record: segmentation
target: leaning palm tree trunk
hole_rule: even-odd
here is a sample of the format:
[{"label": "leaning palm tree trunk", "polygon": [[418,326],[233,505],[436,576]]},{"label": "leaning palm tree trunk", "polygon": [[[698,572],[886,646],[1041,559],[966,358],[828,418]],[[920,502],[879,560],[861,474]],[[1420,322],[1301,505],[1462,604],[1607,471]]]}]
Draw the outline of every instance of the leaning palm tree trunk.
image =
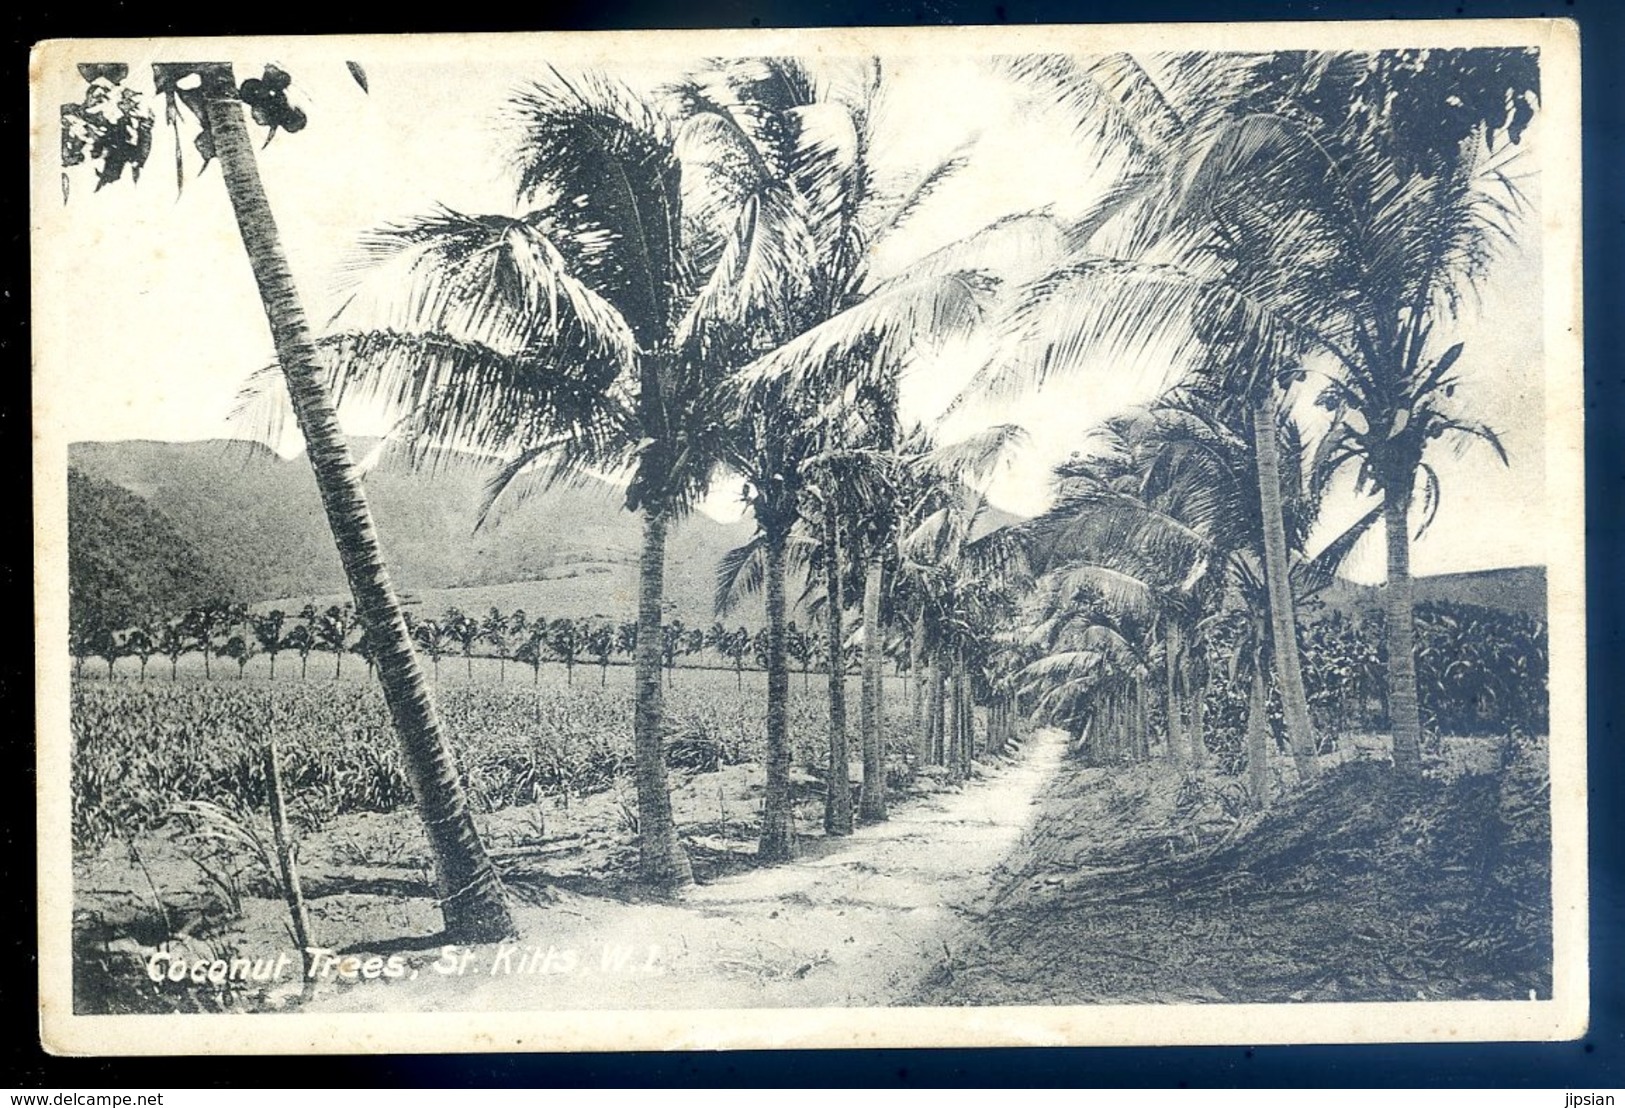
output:
[{"label": "leaning palm tree trunk", "polygon": [[1315,777],[1318,770],[1297,641],[1281,495],[1275,396],[1266,384],[1252,410],[1253,434],[1260,492],[1265,568],[1276,670],[1280,685],[1289,741],[1299,779],[1307,782]]},{"label": "leaning palm tree trunk", "polygon": [[664,759],[662,727],[663,693],[662,689],[661,610],[663,600],[667,518],[660,510],[643,508],[643,542],[640,561],[638,624],[635,654],[634,760],[638,804],[640,876],[648,883],[670,888],[694,883],[690,861],[677,836],[671,808]]},{"label": "leaning palm tree trunk", "polygon": [[884,580],[884,560],[878,553],[871,556],[865,580],[862,611],[864,638],[863,671],[863,694],[860,719],[863,768],[863,783],[860,795],[859,818],[866,822],[885,821],[887,816],[884,755],[880,731],[884,688],[882,633],[880,622],[880,603]]},{"label": "leaning palm tree trunk", "polygon": [[767,535],[765,555],[765,601],[768,637],[767,668],[767,723],[766,790],[758,858],[764,861],[787,861],[795,856],[795,837],[790,775],[791,754],[788,735],[789,672],[786,653],[785,536],[776,532]]},{"label": "leaning palm tree trunk", "polygon": [[852,831],[852,812],[846,729],[846,678],[843,647],[844,637],[839,525],[836,506],[831,503],[824,508],[824,536],[829,649],[829,695],[830,707],[828,772],[826,781],[825,830],[829,835],[849,835]]},{"label": "leaning palm tree trunk", "polygon": [[1396,774],[1413,780],[1421,777],[1420,722],[1414,651],[1414,597],[1409,565],[1408,513],[1411,485],[1408,479],[1386,481],[1384,487],[1384,513],[1387,558],[1386,621],[1389,679],[1389,713],[1392,732],[1392,756]]},{"label": "leaning palm tree trunk", "polygon": [[514,931],[502,885],[475,828],[465,792],[410,640],[399,602],[382,559],[367,500],[322,378],[318,357],[265,194],[228,65],[209,73],[207,112],[215,149],[254,275],[332,534],[361,620],[376,647],[379,678],[401,746],[405,767],[435,861],[437,890],[447,935],[474,941],[501,939]]}]

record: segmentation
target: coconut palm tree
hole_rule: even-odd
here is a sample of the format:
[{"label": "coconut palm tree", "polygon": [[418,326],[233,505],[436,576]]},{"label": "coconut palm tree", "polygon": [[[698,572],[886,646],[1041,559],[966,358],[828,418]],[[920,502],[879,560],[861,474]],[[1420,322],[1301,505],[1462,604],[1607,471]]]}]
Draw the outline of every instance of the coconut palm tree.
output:
[{"label": "coconut palm tree", "polygon": [[616,633],[613,625],[600,620],[590,624],[586,632],[585,641],[586,652],[595,659],[600,669],[600,687],[607,685],[607,672],[611,657],[616,651]]},{"label": "coconut palm tree", "polygon": [[335,660],[334,681],[342,676],[342,658],[351,646],[350,640],[359,622],[356,612],[350,603],[339,605],[330,605],[316,620],[313,627],[318,649],[325,649],[333,652]]},{"label": "coconut palm tree", "polygon": [[567,684],[573,684],[573,668],[581,654],[586,648],[586,639],[584,626],[577,620],[561,617],[552,621],[547,627],[546,644],[559,659],[565,664],[567,676]]},{"label": "coconut palm tree", "polygon": [[1412,780],[1421,774],[1414,607],[1410,569],[1412,506],[1420,492],[1422,520],[1416,534],[1424,533],[1438,506],[1441,482],[1426,456],[1437,443],[1487,443],[1504,464],[1509,460],[1499,438],[1457,399],[1464,343],[1445,343],[1473,288],[1484,278],[1501,243],[1511,240],[1526,207],[1511,171],[1517,145],[1538,104],[1538,72],[1532,50],[1401,52],[1376,56],[1366,72],[1350,80],[1350,93],[1382,96],[1391,106],[1391,121],[1359,116],[1316,121],[1320,148],[1286,140],[1272,164],[1271,181],[1307,181],[1324,190],[1313,218],[1288,245],[1335,251],[1330,289],[1341,292],[1338,312],[1324,311],[1319,330],[1337,338],[1337,370],[1318,399],[1332,414],[1332,425],[1321,444],[1317,474],[1324,481],[1347,465],[1356,470],[1356,487],[1380,496],[1386,537],[1386,625],[1394,766]]},{"label": "coconut palm tree", "polygon": [[499,683],[505,682],[505,664],[512,651],[512,639],[517,638],[522,639],[526,628],[525,615],[522,609],[516,611],[510,616],[506,615],[493,605],[480,625],[480,636],[490,644],[499,661]]},{"label": "coconut palm tree", "polygon": [[301,666],[300,675],[301,683],[307,678],[309,656],[316,646],[316,640],[309,621],[302,620],[288,631],[285,640],[287,648],[294,650],[299,656]]},{"label": "coconut palm tree", "polygon": [[216,638],[227,631],[232,623],[232,603],[220,598],[213,598],[189,610],[184,620],[193,638],[195,648],[203,655],[205,666],[205,679],[213,679],[209,662],[210,657],[216,653]]},{"label": "coconut palm tree", "polygon": [[[1264,510],[1256,493],[1250,415],[1244,402],[1231,402],[1222,374],[1197,375],[1142,410],[1108,421],[1096,437],[1090,452],[1057,466],[1056,505],[1023,528],[1031,536],[1035,560],[1054,578],[1054,587],[1074,595],[1085,588],[1107,612],[1124,612],[1160,633],[1170,753],[1180,759],[1181,684],[1190,707],[1189,753],[1201,760],[1203,686],[1191,679],[1191,652],[1204,649],[1205,629],[1227,612],[1239,610],[1251,632],[1269,627],[1271,598],[1265,578]],[[1308,460],[1296,422],[1283,415],[1274,433],[1276,452],[1284,461],[1280,483],[1294,602],[1300,605],[1332,581],[1334,572],[1379,516],[1369,511],[1310,558],[1304,553],[1319,512],[1319,493],[1307,474]],[[1266,681],[1268,650],[1255,636],[1244,641],[1231,661],[1232,679]],[[1250,763],[1262,774],[1264,746],[1253,748]],[[1313,775],[1297,749],[1299,778]]]},{"label": "coconut palm tree", "polygon": [[635,665],[635,746],[641,874],[663,887],[689,883],[693,873],[673,824],[662,750],[661,628],[667,532],[707,490],[730,409],[718,386],[735,368],[732,339],[712,324],[773,289],[795,258],[763,251],[770,264],[741,270],[735,244],[757,209],[700,166],[690,151],[706,149],[705,127],[675,121],[606,75],[551,72],[513,97],[507,113],[515,131],[512,159],[520,215],[472,216],[445,210],[381,230],[363,242],[359,267],[402,279],[368,325],[360,303],[344,320],[347,330],[330,343],[330,358],[347,391],[380,399],[402,416],[420,441],[464,446],[507,459],[489,483],[487,508],[516,483],[556,480],[594,467],[629,472],[625,505],[643,520]]},{"label": "coconut palm tree", "polygon": [[144,683],[146,671],[151,657],[159,648],[161,633],[155,621],[146,618],[127,632],[125,639],[126,653],[137,658],[139,665],[139,681]]},{"label": "coconut palm tree", "polygon": [[229,637],[219,650],[220,655],[235,661],[239,670],[239,681],[245,678],[247,664],[258,651],[257,640],[250,634],[240,632]]},{"label": "coconut palm tree", "polygon": [[[1538,106],[1538,66],[1533,50],[1485,49],[1364,53],[1256,55],[1239,65],[1190,56],[1117,64],[1108,84],[1124,118],[1154,120],[1140,134],[1180,137],[1177,183],[1166,195],[1164,226],[1206,226],[1223,234],[1200,249],[1222,275],[1223,294],[1211,279],[1178,281],[1188,307],[1201,306],[1220,342],[1242,354],[1255,404],[1255,427],[1268,425],[1275,384],[1302,378],[1307,355],[1327,356],[1336,367],[1320,400],[1335,416],[1322,453],[1322,475],[1353,462],[1359,486],[1383,497],[1388,553],[1389,677],[1396,771],[1404,778],[1420,774],[1409,550],[1410,508],[1420,476],[1426,516],[1437,502],[1438,479],[1423,461],[1423,449],[1435,439],[1482,440],[1501,451],[1494,433],[1449,404],[1460,379],[1451,372],[1462,351],[1441,337],[1519,216],[1520,199],[1506,165]],[[1282,603],[1272,605],[1288,717],[1307,717],[1294,645],[1284,635]],[[1276,531],[1267,568],[1273,602],[1286,595]],[[1260,484],[1268,487],[1268,435],[1260,435]],[[1164,326],[1170,306],[1165,298],[1157,311]]]},{"label": "coconut palm tree", "polygon": [[276,659],[278,655],[287,645],[283,636],[287,618],[285,613],[279,609],[273,609],[260,616],[255,617],[252,622],[252,629],[261,649],[268,656],[270,669],[269,677],[274,680]]},{"label": "coconut palm tree", "polygon": [[548,649],[549,624],[545,620],[539,619],[532,623],[528,634],[514,651],[514,659],[533,668],[533,686],[539,685],[540,668]]},{"label": "coconut palm tree", "polygon": [[1109,602],[1088,580],[1055,573],[1040,582],[1031,611],[1034,615],[1025,642],[1039,656],[1019,673],[1023,693],[1033,700],[1036,710],[1067,726],[1091,763],[1102,765],[1138,760],[1150,754],[1145,694],[1155,675],[1148,624],[1137,612]]},{"label": "coconut palm tree", "polygon": [[1314,744],[1301,673],[1274,439],[1281,387],[1303,352],[1304,340],[1290,324],[1308,288],[1281,278],[1286,259],[1245,245],[1225,210],[1204,202],[1211,189],[1193,184],[1214,148],[1214,136],[1228,134],[1231,124],[1291,97],[1297,55],[1200,54],[1143,58],[1115,55],[1086,60],[1057,56],[1024,57],[1009,64],[1017,78],[1069,112],[1078,131],[1115,161],[1116,183],[1072,235],[1073,257],[1030,285],[1011,315],[1012,349],[987,387],[996,391],[1036,385],[1091,365],[1128,363],[1152,350],[1177,372],[1194,361],[1228,366],[1231,391],[1249,399],[1257,463],[1257,492],[1264,519],[1271,624],[1290,740],[1303,773],[1315,773]]},{"label": "coconut palm tree", "polygon": [[1001,460],[1026,439],[1022,429],[1006,424],[944,447],[934,446],[923,429],[917,428],[906,438],[895,476],[902,529],[895,591],[907,597],[916,647],[924,661],[930,702],[927,714],[927,738],[933,756],[962,776],[968,774],[973,751],[970,671],[990,652],[1001,621],[1013,609],[1013,593],[1029,576],[1021,538],[1010,528],[985,529],[981,523],[988,506],[985,491]]},{"label": "coconut palm tree", "polygon": [[[503,889],[474,826],[461,783],[407,635],[402,610],[381,557],[365,494],[337,420],[316,350],[261,180],[243,112],[246,102],[269,131],[298,131],[307,122],[301,109],[287,103],[288,74],[273,67],[239,85],[228,63],[169,63],[154,65],[154,89],[168,100],[170,119],[178,125],[183,105],[202,127],[197,146],[205,161],[218,160],[301,432],[334,540],[359,613],[379,643],[379,673],[435,861],[436,881],[447,934],[462,940],[500,938],[514,931]],[[100,184],[120,178],[128,164],[136,177],[151,148],[151,114],[131,110],[116,130],[121,140],[106,145]],[[123,83],[126,66],[99,66],[83,73],[88,82]],[[85,142],[72,142],[64,140],[64,162],[85,156]],[[177,182],[182,179],[182,152],[176,143]],[[366,88],[361,68],[351,63],[351,74]]]},{"label": "coconut palm tree", "polygon": [[156,650],[171,662],[171,681],[178,680],[178,659],[191,650],[193,643],[184,623],[184,617],[171,617],[163,622],[159,628]]},{"label": "coconut palm tree", "polygon": [[477,618],[454,606],[446,611],[440,622],[450,638],[458,647],[465,660],[465,675],[468,680],[472,680],[472,659],[474,649],[482,637],[481,625]]},{"label": "coconut palm tree", "polygon": [[86,639],[88,653],[99,657],[105,662],[109,679],[113,678],[116,661],[126,653],[125,634],[98,622],[93,625]]},{"label": "coconut palm tree", "polygon": [[[746,479],[746,498],[758,526],[758,544],[723,565],[721,596],[726,597],[736,574],[748,564],[767,599],[768,787],[760,857],[785,858],[795,850],[789,803],[788,672],[784,581],[792,532],[809,493],[809,459],[830,448],[832,421],[839,422],[838,404],[847,388],[866,376],[889,380],[923,340],[938,340],[977,322],[985,280],[967,269],[911,270],[882,281],[869,271],[873,248],[903,226],[963,161],[956,155],[911,182],[879,181],[871,156],[877,107],[883,89],[878,61],[813,67],[791,57],[718,60],[675,89],[690,134],[705,137],[700,161],[737,196],[742,215],[719,273],[753,294],[747,298],[718,288],[716,320],[730,322],[735,343],[756,361],[737,377],[739,415],[733,424],[729,465]],[[845,687],[831,667],[830,780],[845,776]],[[817,525],[828,585],[840,571],[839,519],[827,512]],[[831,787],[825,830],[842,835],[852,827],[846,791]],[[863,751],[871,798],[880,783],[878,741],[871,727]],[[772,283],[757,288],[748,277],[778,268]],[[871,801],[870,816],[883,816],[883,801]],[[834,509],[833,487],[819,502]]]}]

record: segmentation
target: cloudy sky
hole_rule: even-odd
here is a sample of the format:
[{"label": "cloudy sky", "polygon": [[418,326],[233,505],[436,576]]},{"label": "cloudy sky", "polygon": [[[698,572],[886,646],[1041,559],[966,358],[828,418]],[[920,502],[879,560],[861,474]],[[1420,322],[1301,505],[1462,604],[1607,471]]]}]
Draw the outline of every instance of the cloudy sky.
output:
[{"label": "cloudy sky", "polygon": [[[227,419],[246,376],[272,359],[269,337],[217,170],[175,190],[172,138],[164,128],[139,188],[124,182],[96,193],[93,180],[77,176],[68,204],[62,204],[55,169],[55,105],[83,94],[72,68],[38,75],[34,310],[37,417],[60,427],[63,441],[243,437],[254,430]],[[473,212],[510,212],[513,203],[496,120],[506,95],[553,58],[533,52],[475,53],[449,43],[439,50],[363,57],[372,91],[365,96],[334,61],[262,54],[238,66],[241,77],[271,59],[295,73],[291,94],[311,119],[303,133],[278,136],[261,154],[262,174],[313,323],[320,326],[338,305],[334,270],[359,231],[442,204]],[[1528,228],[1500,261],[1458,336],[1466,341],[1464,400],[1503,434],[1513,464],[1503,468],[1487,448],[1438,459],[1445,497],[1438,520],[1414,550],[1415,569],[1425,573],[1543,562],[1545,554],[1541,257],[1538,228]],[[1015,90],[968,57],[889,61],[893,82],[880,147],[896,169],[930,163],[970,142],[971,162],[878,265],[896,265],[1004,214],[1048,206],[1065,215],[1082,209],[1102,185],[1097,156],[1071,139],[1061,122],[1020,101]],[[1021,423],[1032,440],[991,489],[996,503],[1027,514],[1044,508],[1049,466],[1075,449],[1091,424],[1155,392],[1156,375],[1099,372],[1073,378],[1022,400],[970,409],[944,428],[953,435],[993,421]],[[913,415],[931,420],[958,389],[979,357],[969,348],[922,367],[904,394]],[[629,83],[646,86],[677,73],[681,65],[646,57],[624,70]],[[722,519],[738,516],[737,489],[723,484],[705,508]],[[1351,569],[1362,580],[1381,580],[1381,553],[1372,543]],[[347,428],[358,435],[382,430],[373,412],[344,412]],[[137,86],[147,69],[134,49],[128,56]],[[1347,497],[1331,513],[1348,517],[1358,509]],[[1532,172],[1539,128],[1524,159]],[[1537,206],[1539,181],[1526,181]]]}]

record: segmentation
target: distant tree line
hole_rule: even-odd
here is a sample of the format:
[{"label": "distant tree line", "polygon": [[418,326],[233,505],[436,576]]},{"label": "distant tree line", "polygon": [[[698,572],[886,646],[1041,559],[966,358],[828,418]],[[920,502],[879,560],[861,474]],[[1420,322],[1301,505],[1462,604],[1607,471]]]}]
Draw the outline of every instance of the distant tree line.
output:
[{"label": "distant tree line", "polygon": [[[106,619],[86,618],[70,623],[70,648],[78,676],[91,659],[99,660],[111,677],[120,658],[136,658],[143,681],[153,660],[168,664],[170,679],[178,679],[181,660],[194,655],[202,658],[206,678],[212,678],[218,660],[236,665],[236,677],[244,678],[250,661],[263,655],[270,679],[275,679],[279,656],[297,657],[300,680],[306,680],[313,652],[332,658],[332,678],[342,677],[345,655],[355,655],[371,672],[372,648],[352,604],[306,605],[295,613],[275,608],[260,612],[243,603],[214,599],[169,616],[135,620],[130,626],[115,627]],[[601,617],[548,619],[519,608],[507,613],[494,606],[482,617],[453,606],[433,618],[406,611],[411,640],[430,663],[437,682],[443,659],[461,657],[471,679],[475,657],[498,661],[498,682],[505,681],[508,661],[530,667],[535,682],[544,663],[562,664],[571,684],[577,663],[597,665],[601,685],[607,682],[607,669],[634,656],[638,624]],[[708,629],[692,627],[676,617],[662,623],[659,649],[668,684],[679,667],[704,666],[706,659],[734,671],[742,688],[744,669],[763,669],[767,648],[766,629],[730,628],[718,620]],[[805,686],[813,669],[828,672],[826,637],[820,628],[804,629],[791,622],[787,629],[787,651],[802,672]],[[861,651],[855,643],[843,649],[846,670],[855,666]]]}]

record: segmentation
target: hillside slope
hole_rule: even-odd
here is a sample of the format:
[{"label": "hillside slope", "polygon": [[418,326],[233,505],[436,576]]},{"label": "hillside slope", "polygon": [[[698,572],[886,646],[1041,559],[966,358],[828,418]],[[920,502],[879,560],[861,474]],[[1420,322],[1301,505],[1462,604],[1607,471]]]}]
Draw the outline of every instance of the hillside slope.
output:
[{"label": "hillside slope", "polygon": [[[621,507],[621,490],[605,481],[548,490],[513,505],[482,529],[473,526],[487,469],[467,459],[452,459],[428,473],[389,456],[368,472],[365,483],[383,547],[398,587],[411,594],[539,582],[537,601],[552,615],[630,615],[635,609],[635,581],[640,538],[639,520]],[[145,441],[74,444],[70,462],[83,472],[122,487],[168,517],[206,563],[220,567],[231,595],[247,602],[340,595],[346,589],[308,464],[302,456],[285,460],[257,443],[215,440],[188,444]],[[668,593],[674,612],[689,622],[709,621],[715,567],[725,552],[750,537],[749,523],[725,525],[697,513],[674,527],[668,541]],[[375,439],[354,442],[357,458],[371,454]]]},{"label": "hillside slope", "polygon": [[123,627],[192,606],[228,591],[227,575],[188,540],[176,523],[140,497],[123,488],[70,468],[68,475],[68,538],[70,627],[87,627],[101,620],[111,627]]},{"label": "hillside slope", "polygon": [[[1439,603],[1466,604],[1544,618],[1547,612],[1547,588],[1546,569],[1542,566],[1521,566],[1418,577],[1414,579],[1414,596],[1416,604]],[[1326,608],[1350,614],[1381,609],[1384,602],[1382,586],[1359,584],[1339,579],[1317,598]]]}]

